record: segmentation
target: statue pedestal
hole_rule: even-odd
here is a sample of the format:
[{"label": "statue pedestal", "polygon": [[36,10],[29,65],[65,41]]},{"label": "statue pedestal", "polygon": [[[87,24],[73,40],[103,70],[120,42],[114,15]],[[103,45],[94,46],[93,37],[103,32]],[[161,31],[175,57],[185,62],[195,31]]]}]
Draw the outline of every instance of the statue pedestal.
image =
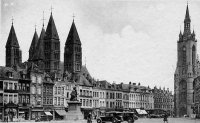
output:
[{"label": "statue pedestal", "polygon": [[68,104],[68,110],[67,114],[65,118],[65,120],[83,120],[84,119],[83,115],[81,111],[81,102],[77,101],[69,101]]}]

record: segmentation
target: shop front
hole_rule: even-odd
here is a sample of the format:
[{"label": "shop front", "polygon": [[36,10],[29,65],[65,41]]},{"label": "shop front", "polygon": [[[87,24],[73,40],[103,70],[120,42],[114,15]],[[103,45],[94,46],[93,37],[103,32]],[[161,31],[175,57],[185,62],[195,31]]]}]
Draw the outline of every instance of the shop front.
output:
[{"label": "shop front", "polygon": [[40,119],[41,116],[45,114],[44,113],[43,107],[34,107],[32,108],[31,109],[31,120],[36,120]]},{"label": "shop front", "polygon": [[12,103],[5,104],[4,108],[4,112],[3,117],[4,121],[11,122],[19,120],[18,119],[18,105],[11,102]]},{"label": "shop front", "polygon": [[28,107],[19,107],[19,117],[18,118],[22,120],[29,120],[30,114],[29,115],[30,112]]}]

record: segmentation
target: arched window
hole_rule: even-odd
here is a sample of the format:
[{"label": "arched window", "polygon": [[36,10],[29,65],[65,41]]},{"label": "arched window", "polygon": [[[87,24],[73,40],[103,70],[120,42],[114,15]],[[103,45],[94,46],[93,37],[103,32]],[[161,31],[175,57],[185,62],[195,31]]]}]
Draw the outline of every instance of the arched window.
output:
[{"label": "arched window", "polygon": [[196,49],[194,45],[193,44],[192,51],[192,64],[195,65],[195,57],[196,59],[195,53]]},{"label": "arched window", "polygon": [[183,65],[186,65],[186,49],[184,45],[182,51],[183,49],[182,54]]}]

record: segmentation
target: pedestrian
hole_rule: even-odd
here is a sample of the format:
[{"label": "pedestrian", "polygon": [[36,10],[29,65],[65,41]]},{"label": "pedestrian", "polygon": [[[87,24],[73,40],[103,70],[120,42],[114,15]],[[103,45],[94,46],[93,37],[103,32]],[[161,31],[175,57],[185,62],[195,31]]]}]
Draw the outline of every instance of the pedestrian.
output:
[{"label": "pedestrian", "polygon": [[164,116],[163,122],[164,121],[164,123],[166,122],[167,123],[168,123],[168,118],[167,120],[168,116],[166,113]]},{"label": "pedestrian", "polygon": [[91,112],[90,112],[87,117],[87,123],[92,123],[92,117]]}]

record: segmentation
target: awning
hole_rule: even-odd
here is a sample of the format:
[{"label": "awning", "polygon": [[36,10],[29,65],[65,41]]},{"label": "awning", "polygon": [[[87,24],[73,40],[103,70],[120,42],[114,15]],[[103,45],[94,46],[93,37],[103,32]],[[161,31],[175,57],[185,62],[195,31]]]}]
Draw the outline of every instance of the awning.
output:
[{"label": "awning", "polygon": [[67,115],[66,111],[64,110],[56,110],[56,111],[60,116]]},{"label": "awning", "polygon": [[147,114],[148,113],[144,110],[141,110],[143,114]]},{"label": "awning", "polygon": [[46,115],[53,115],[49,112],[45,112]]},{"label": "awning", "polygon": [[140,114],[146,114],[148,113],[144,110],[136,109],[137,113]]},{"label": "awning", "polygon": [[21,113],[22,114],[25,112],[23,111],[19,111],[19,115]]}]

